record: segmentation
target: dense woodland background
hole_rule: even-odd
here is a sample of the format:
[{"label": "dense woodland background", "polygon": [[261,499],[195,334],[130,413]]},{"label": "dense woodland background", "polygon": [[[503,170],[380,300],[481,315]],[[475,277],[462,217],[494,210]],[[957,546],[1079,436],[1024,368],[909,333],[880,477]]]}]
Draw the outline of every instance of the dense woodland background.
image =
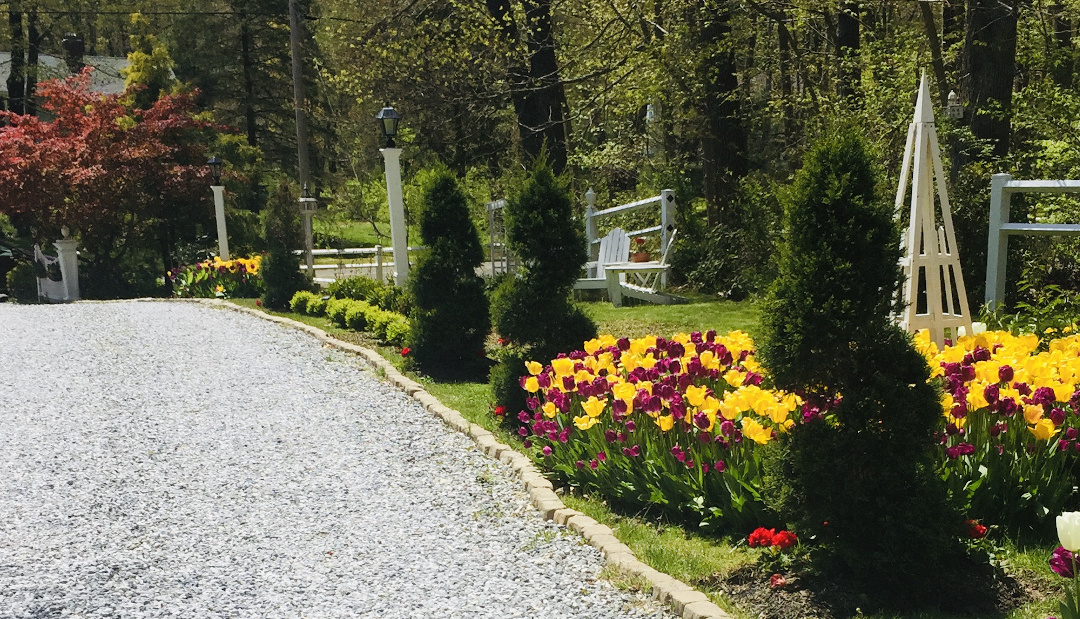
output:
[{"label": "dense woodland background", "polygon": [[[982,303],[990,174],[1007,171],[1019,178],[1080,178],[1080,97],[1077,92],[1080,2],[1028,0],[865,1],[745,0],[397,0],[310,0],[299,4],[312,184],[328,214],[377,223],[384,190],[375,113],[387,102],[404,114],[406,181],[442,162],[467,181],[479,220],[483,201],[502,196],[541,153],[578,196],[593,186],[602,205],[675,189],[681,210],[676,264],[681,280],[701,290],[735,297],[760,290],[773,272],[781,194],[815,137],[842,127],[855,128],[869,140],[885,196],[893,194],[921,70],[931,75],[966,278],[974,307]],[[148,85],[144,99],[164,90],[197,89],[197,106],[234,132],[209,147],[224,153],[235,174],[230,186],[241,209],[256,214],[276,194],[287,196],[298,175],[290,52],[289,3],[284,0],[12,0],[6,3],[8,27],[0,30],[0,49],[14,52],[9,91],[32,94],[34,55],[61,55],[65,32],[83,35],[88,55],[132,55],[134,79]],[[1038,304],[1080,287],[1080,251],[1075,240],[1026,239],[1015,244],[1010,302]],[[1080,207],[1069,197],[1014,201],[1014,217],[1080,223]],[[957,122],[943,111],[950,89],[958,93],[965,115]],[[26,102],[12,96],[7,109],[27,111]]]}]

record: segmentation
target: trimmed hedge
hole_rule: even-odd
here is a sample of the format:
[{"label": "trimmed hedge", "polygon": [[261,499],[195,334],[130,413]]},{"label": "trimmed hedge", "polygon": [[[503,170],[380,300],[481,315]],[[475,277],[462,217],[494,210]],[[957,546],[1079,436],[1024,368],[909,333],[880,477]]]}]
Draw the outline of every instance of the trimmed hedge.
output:
[{"label": "trimmed hedge", "polygon": [[367,332],[384,344],[400,347],[404,346],[409,332],[409,321],[404,315],[377,307],[365,301],[350,299],[324,299],[311,292],[299,291],[291,299],[290,306],[295,312],[313,316],[325,316],[336,326],[362,332]]}]

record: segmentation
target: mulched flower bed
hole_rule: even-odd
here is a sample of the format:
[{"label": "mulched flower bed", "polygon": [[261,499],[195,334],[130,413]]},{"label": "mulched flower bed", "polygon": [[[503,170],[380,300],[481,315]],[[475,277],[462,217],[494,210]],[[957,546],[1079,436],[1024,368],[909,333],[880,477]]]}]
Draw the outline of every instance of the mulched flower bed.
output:
[{"label": "mulched flower bed", "polygon": [[[695,586],[720,592],[749,614],[764,619],[846,619],[869,611],[869,600],[834,583],[812,575],[783,574],[782,578],[753,564],[737,570],[726,577],[710,577],[696,581]],[[1034,583],[1025,583],[1008,575],[982,570],[983,573],[970,575],[965,579],[959,578],[950,583],[943,583],[946,601],[940,610],[960,616],[980,617],[1003,616],[1010,610],[1037,599],[1043,599],[1049,592],[1040,591]],[[971,582],[968,588],[957,587],[957,582]]]}]

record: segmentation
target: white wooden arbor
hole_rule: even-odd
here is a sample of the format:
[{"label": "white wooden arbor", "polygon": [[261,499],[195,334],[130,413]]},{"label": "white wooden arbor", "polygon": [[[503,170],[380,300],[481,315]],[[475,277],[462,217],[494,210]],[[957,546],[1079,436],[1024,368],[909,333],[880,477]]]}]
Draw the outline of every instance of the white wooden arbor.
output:
[{"label": "white wooden arbor", "polygon": [[[923,72],[913,120],[909,128],[896,200],[897,213],[902,208],[910,181],[911,190],[909,227],[902,242],[903,253],[902,264],[904,271],[903,306],[899,322],[909,333],[928,328],[932,340],[942,347],[948,330],[949,338],[956,339],[960,326],[972,334],[971,320],[949,204],[928,84]],[[924,306],[920,308],[920,290],[925,290]]]}]

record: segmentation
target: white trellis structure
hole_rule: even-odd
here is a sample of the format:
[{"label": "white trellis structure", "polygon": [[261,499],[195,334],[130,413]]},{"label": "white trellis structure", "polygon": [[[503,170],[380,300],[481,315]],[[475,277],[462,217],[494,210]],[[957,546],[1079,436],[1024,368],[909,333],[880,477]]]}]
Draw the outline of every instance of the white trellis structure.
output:
[{"label": "white trellis structure", "polygon": [[[901,327],[911,332],[928,328],[932,340],[939,346],[943,345],[947,331],[951,338],[957,337],[960,327],[972,334],[972,325],[951,215],[931,101],[925,73],[922,74],[913,122],[909,128],[896,200],[897,213],[902,208],[910,181],[911,190],[909,227],[903,240],[903,266],[905,278],[902,294],[904,304],[900,318]],[[925,291],[924,303],[920,304],[920,291]]]}]

